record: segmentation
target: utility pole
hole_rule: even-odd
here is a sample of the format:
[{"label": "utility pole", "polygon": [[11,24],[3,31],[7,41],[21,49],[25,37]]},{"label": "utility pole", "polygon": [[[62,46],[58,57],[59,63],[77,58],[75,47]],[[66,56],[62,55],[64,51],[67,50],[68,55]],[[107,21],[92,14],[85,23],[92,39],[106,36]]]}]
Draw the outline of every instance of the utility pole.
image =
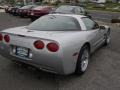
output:
[{"label": "utility pole", "polygon": [[25,6],[26,4],[27,6],[27,4],[26,0],[23,0]]}]

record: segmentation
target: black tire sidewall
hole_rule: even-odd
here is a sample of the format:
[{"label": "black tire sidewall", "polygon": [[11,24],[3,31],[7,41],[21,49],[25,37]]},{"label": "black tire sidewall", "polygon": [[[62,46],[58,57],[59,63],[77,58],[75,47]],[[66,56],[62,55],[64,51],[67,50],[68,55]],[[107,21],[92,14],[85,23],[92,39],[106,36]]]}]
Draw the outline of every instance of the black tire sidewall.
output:
[{"label": "black tire sidewall", "polygon": [[[79,53],[79,54],[76,66],[76,71],[74,71],[78,74],[82,74],[87,70],[83,71],[82,72],[81,66],[82,60],[81,60],[84,50],[86,50],[87,49],[89,56],[90,59],[90,51],[88,46],[86,45],[82,47]],[[89,63],[88,62],[88,64],[89,64]]]}]

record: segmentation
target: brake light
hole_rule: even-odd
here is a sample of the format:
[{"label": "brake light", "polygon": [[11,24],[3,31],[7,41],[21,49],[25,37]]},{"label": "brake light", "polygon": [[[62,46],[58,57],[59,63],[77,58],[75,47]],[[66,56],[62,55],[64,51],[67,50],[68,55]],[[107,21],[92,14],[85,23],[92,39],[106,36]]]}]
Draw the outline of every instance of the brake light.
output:
[{"label": "brake light", "polygon": [[47,45],[47,49],[52,52],[57,52],[59,50],[59,46],[55,43],[48,43]]},{"label": "brake light", "polygon": [[35,41],[34,43],[34,47],[37,49],[43,49],[44,47],[45,46],[43,41],[37,40],[39,41]]},{"label": "brake light", "polygon": [[5,35],[4,38],[5,42],[9,43],[10,39],[9,35]]},{"label": "brake light", "polygon": [[4,40],[3,39],[3,36],[0,32],[0,41]]}]

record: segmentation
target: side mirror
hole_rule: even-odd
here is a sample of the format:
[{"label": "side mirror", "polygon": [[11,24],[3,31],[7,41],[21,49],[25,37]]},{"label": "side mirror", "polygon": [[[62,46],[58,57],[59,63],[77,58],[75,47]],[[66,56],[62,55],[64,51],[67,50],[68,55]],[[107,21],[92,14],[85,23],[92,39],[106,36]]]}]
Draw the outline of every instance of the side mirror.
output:
[{"label": "side mirror", "polygon": [[102,29],[106,29],[105,26],[99,26],[100,30]]},{"label": "side mirror", "polygon": [[87,14],[88,18],[92,19],[92,16],[88,15]]}]

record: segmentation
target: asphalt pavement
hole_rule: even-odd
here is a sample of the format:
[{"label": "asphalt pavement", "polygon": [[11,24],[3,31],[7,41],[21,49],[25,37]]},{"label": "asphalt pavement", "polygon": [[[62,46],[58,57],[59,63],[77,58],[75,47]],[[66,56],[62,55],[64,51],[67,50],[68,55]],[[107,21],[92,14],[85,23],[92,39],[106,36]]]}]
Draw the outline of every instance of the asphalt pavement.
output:
[{"label": "asphalt pavement", "polygon": [[120,17],[120,12],[114,12],[104,11],[90,10],[89,11],[90,15],[94,18],[92,19],[99,20],[105,22],[111,22],[112,19],[118,19],[116,18]]},{"label": "asphalt pavement", "polygon": [[[91,61],[88,68],[87,72],[83,75],[81,76],[73,74],[68,76],[65,76],[57,75],[46,72],[24,65],[17,64],[13,63],[10,59],[7,59],[1,56],[0,57],[0,90],[120,90],[120,28],[116,26],[112,25],[108,23],[102,23],[101,21],[101,24],[105,24],[110,25],[110,26],[112,30],[111,37],[112,37],[110,45],[109,45],[106,47],[102,47],[95,52],[91,57]],[[0,30],[1,30],[18,26],[28,25],[30,22],[31,24],[30,19],[26,18],[23,18],[15,17],[11,15],[3,13],[0,13]]]}]

